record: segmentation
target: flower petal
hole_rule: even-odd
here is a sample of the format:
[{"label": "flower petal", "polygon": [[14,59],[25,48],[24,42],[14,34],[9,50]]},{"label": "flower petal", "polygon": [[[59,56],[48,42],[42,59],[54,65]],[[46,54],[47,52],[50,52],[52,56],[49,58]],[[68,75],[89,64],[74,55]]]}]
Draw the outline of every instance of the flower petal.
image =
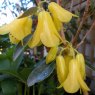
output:
[{"label": "flower petal", "polygon": [[76,58],[78,65],[79,66],[81,75],[84,80],[86,76],[85,66],[85,63],[83,55],[80,53],[79,52],[76,56]]},{"label": "flower petal", "polygon": [[59,40],[57,36],[52,33],[44,32],[42,33],[41,33],[40,37],[43,44],[48,47],[54,47],[59,45]]},{"label": "flower petal", "polygon": [[9,33],[10,31],[10,29],[9,25],[3,25],[5,26],[1,26],[0,29],[0,35],[4,35]]},{"label": "flower petal", "polygon": [[59,35],[55,27],[51,17],[49,13],[50,12],[42,11],[43,19],[43,23],[42,21],[43,27],[42,32],[40,36],[40,38],[43,44],[48,47],[54,47],[59,45],[60,41],[58,35],[59,37]]},{"label": "flower petal", "polygon": [[72,16],[77,17],[79,17],[66,10],[60,6],[56,3],[55,2],[51,2],[48,7],[49,11],[52,13],[53,17],[59,18],[58,19],[62,22],[69,22],[72,18]]},{"label": "flower petal", "polygon": [[30,18],[29,17],[25,24],[25,28],[24,26],[25,30],[24,33],[25,35],[23,36],[26,36],[30,34],[31,34],[32,23],[32,19]]},{"label": "flower petal", "polygon": [[72,58],[72,56],[66,55],[65,54],[64,58],[66,65],[68,73],[69,71],[69,64]]},{"label": "flower petal", "polygon": [[19,40],[14,37],[9,33],[9,38],[11,43],[15,44],[19,44],[17,43],[21,40]]},{"label": "flower petal", "polygon": [[26,21],[27,23],[28,18],[26,16],[25,18],[17,19],[16,19],[12,22],[11,22],[9,26],[10,26],[11,31],[10,32],[13,36],[19,40],[22,40],[25,36],[25,32],[24,34],[25,30],[24,31],[25,27],[24,29],[25,25]]},{"label": "flower petal", "polygon": [[63,84],[62,84],[66,92],[70,93],[74,93],[78,91],[80,87],[79,83],[76,76],[77,74],[77,69],[76,65],[77,67],[76,63],[77,64],[75,59],[72,59],[69,64],[69,73],[66,80],[65,80]]},{"label": "flower petal", "polygon": [[67,72],[65,60],[64,60],[63,56],[60,55],[56,57],[56,62],[57,74],[58,79],[61,85],[63,82],[64,82],[67,76]]},{"label": "flower petal", "polygon": [[62,22],[58,19],[55,17],[53,17],[53,20],[56,28],[59,33],[62,27]]},{"label": "flower petal", "polygon": [[52,47],[49,52],[47,56],[46,57],[46,64],[47,64],[53,61],[56,57],[58,49],[58,47]]},{"label": "flower petal", "polygon": [[[90,91],[89,87],[87,86],[82,77],[79,69],[77,69],[77,76],[76,74],[77,78],[77,79],[79,82],[81,89],[85,91]],[[77,66],[78,68],[78,63]]]},{"label": "flower petal", "polygon": [[40,42],[41,44],[40,35],[42,31],[42,19],[43,21],[42,17],[42,13],[40,12],[38,15],[38,23],[35,31],[33,35],[33,37],[29,43],[30,44],[28,44],[30,48],[32,48],[39,45]]}]

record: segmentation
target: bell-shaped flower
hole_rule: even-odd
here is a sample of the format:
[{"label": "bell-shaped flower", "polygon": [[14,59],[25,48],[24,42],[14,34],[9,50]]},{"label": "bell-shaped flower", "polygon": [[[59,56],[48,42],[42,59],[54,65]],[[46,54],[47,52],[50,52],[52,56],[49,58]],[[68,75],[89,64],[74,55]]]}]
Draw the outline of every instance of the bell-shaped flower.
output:
[{"label": "bell-shaped flower", "polygon": [[58,47],[52,47],[49,51],[46,57],[46,64],[47,64],[53,61],[56,57],[58,49]]},{"label": "bell-shaped flower", "polygon": [[36,46],[41,42],[43,42],[41,43],[48,47],[54,47],[59,45],[60,41],[59,37],[60,37],[56,29],[51,17],[49,13],[50,12],[42,11],[38,14],[38,24],[36,29],[33,35],[33,37],[31,41],[29,43],[29,47],[32,48]]},{"label": "bell-shaped flower", "polygon": [[9,32],[9,37],[11,42],[15,44],[16,43],[17,43],[22,40],[24,40],[22,39],[31,33],[32,21],[32,19],[28,17],[23,17],[25,18],[17,19],[17,18],[10,23],[1,27],[0,29],[0,33],[1,35],[8,34]]},{"label": "bell-shaped flower", "polygon": [[51,2],[48,6],[49,11],[52,13],[53,17],[58,19],[59,21],[64,22],[69,22],[72,18],[73,17],[79,17],[66,10],[60,6],[56,3],[55,2]]},{"label": "bell-shaped flower", "polygon": [[55,17],[53,17],[53,20],[56,28],[59,33],[62,27],[62,22],[60,21]]},{"label": "bell-shaped flower", "polygon": [[84,80],[86,76],[85,65],[85,61],[83,55],[80,53],[79,52],[76,56],[77,63],[78,63],[81,75]]},{"label": "bell-shaped flower", "polygon": [[66,92],[70,93],[74,93],[78,91],[80,89],[82,89],[84,91],[90,91],[90,90],[84,81],[82,77],[79,69],[80,69],[78,66],[77,60],[76,59],[72,59],[69,64],[69,72],[67,77],[65,81],[62,83],[60,87],[63,86],[63,88],[64,88]]},{"label": "bell-shaped flower", "polygon": [[64,58],[66,66],[67,72],[69,72],[69,64],[73,57],[68,55],[67,53],[65,56],[64,54]]},{"label": "bell-shaped flower", "polygon": [[56,67],[58,80],[61,85],[66,79],[67,77],[67,70],[65,61],[62,55],[60,55],[56,57]]}]

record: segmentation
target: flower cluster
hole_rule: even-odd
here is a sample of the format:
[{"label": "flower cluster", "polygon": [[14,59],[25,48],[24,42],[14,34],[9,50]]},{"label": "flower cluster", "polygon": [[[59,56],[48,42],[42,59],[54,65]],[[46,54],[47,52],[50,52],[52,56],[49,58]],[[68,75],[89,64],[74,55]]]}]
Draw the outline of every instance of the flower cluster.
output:
[{"label": "flower cluster", "polygon": [[63,49],[60,52],[58,48],[59,47],[55,47],[51,48],[46,58],[46,60],[47,64],[54,60],[55,58],[56,60],[56,67],[58,80],[60,84],[61,85],[57,88],[59,88],[63,87],[66,92],[70,93],[74,93],[78,91],[80,88],[83,91],[90,91],[90,90],[86,84],[84,80],[85,80],[86,76],[85,67],[85,63],[84,58],[82,54],[78,52],[77,53],[75,52],[76,50],[71,47],[68,46],[65,48],[60,47]]},{"label": "flower cluster", "polygon": [[[46,46],[47,47],[54,47],[59,45],[60,44],[60,40],[62,40],[58,32],[59,31],[61,30],[62,24],[62,23],[69,22],[73,16],[76,17],[77,17],[77,16],[64,9],[57,4],[53,2],[51,2],[48,6],[48,8],[49,12],[44,10],[43,8],[38,8],[38,23],[35,31],[33,34],[33,36],[31,40],[28,45],[31,48],[35,47],[42,44]],[[31,33],[32,23],[32,19],[28,17],[23,17],[25,18],[16,19],[9,24],[5,25],[0,28],[0,34],[3,35],[9,33],[10,42],[13,42],[11,43],[16,44],[29,34]],[[42,11],[39,12],[39,10],[40,10]]]},{"label": "flower cluster", "polygon": [[[77,54],[76,55],[75,51],[71,45],[66,45],[66,47],[65,48],[61,47],[62,48],[61,52],[59,49],[59,45],[62,43],[64,43],[64,41],[61,37],[59,33],[62,27],[62,23],[66,23],[70,21],[72,18],[73,17],[79,17],[66,10],[60,6],[56,3],[54,2],[50,2],[48,6],[48,11],[44,10],[44,7],[43,9],[41,5],[40,9],[38,6],[38,21],[37,26],[33,34],[33,36],[29,42],[28,41],[28,46],[31,48],[33,48],[42,44],[47,47],[50,47],[50,51],[49,51],[47,56],[46,58],[46,62],[47,64],[56,59],[56,68],[57,72],[58,80],[61,85],[57,88],[63,87],[68,93],[74,93],[81,89],[84,91],[88,91],[91,89],[89,89],[84,81],[86,75],[85,72],[85,63],[84,58],[82,54],[77,52]],[[10,42],[14,44],[16,44],[24,39],[27,35],[31,34],[32,23],[32,19],[28,17],[23,17],[25,18],[18,18],[13,21],[9,24],[1,27],[0,30],[0,34],[3,35],[9,33]]]},{"label": "flower cluster", "polygon": [[31,33],[32,19],[28,17],[24,17],[26,18],[17,19],[17,18],[14,20],[9,24],[5,25],[0,28],[0,34],[2,35],[10,33],[9,34],[10,42],[14,44],[16,44],[21,41],[22,41],[24,37],[25,37]]}]

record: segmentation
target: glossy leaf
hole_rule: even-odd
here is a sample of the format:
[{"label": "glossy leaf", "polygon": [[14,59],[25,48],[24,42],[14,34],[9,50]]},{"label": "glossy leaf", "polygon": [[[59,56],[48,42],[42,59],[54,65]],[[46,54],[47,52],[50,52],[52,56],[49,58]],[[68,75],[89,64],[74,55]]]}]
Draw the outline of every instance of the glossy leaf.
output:
[{"label": "glossy leaf", "polygon": [[37,11],[37,7],[32,7],[30,8],[26,11],[20,16],[17,18],[21,18],[29,16],[35,14]]},{"label": "glossy leaf", "polygon": [[48,65],[46,64],[45,60],[41,60],[43,61],[40,61],[40,64],[36,66],[36,67],[31,73],[28,78],[27,82],[28,86],[30,86],[34,85],[34,84],[44,80],[45,79],[49,76],[50,76],[50,75],[53,71],[55,67],[55,62],[53,62]]},{"label": "glossy leaf", "polygon": [[14,60],[12,60],[11,65],[12,69],[13,69],[17,70],[19,67],[23,59],[24,54],[23,50],[14,62]]},{"label": "glossy leaf", "polygon": [[30,68],[23,68],[20,72],[21,76],[25,77],[23,78],[27,80],[28,77],[31,72],[32,69]]},{"label": "glossy leaf", "polygon": [[29,35],[28,36],[24,38],[23,43],[23,47],[21,42],[17,45],[15,50],[14,53],[13,57],[13,61],[17,61],[16,60],[23,51],[27,45],[29,40],[31,39],[32,35],[31,34]]}]

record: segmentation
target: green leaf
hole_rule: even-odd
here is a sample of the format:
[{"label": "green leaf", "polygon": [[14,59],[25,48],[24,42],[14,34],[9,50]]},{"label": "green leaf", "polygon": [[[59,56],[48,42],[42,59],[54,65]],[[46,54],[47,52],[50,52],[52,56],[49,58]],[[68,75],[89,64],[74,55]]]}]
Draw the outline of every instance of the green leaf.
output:
[{"label": "green leaf", "polygon": [[13,60],[12,55],[13,57],[14,46],[12,46],[12,47],[7,49],[6,54],[7,58],[11,61]]},{"label": "green leaf", "polygon": [[51,62],[50,64],[46,64],[45,60],[46,59],[42,60],[38,63],[40,64],[35,67],[37,68],[34,68],[34,69],[29,76],[27,82],[28,86],[30,86],[34,85],[34,84],[39,82],[45,79],[49,76],[50,76],[50,75],[53,71],[55,67],[55,62]]},{"label": "green leaf", "polygon": [[26,11],[19,17],[17,18],[21,18],[29,16],[35,14],[37,11],[37,7],[32,7],[30,8]]},{"label": "green leaf", "polygon": [[22,76],[27,80],[28,77],[31,71],[31,68],[23,68],[20,72],[21,76]]},{"label": "green leaf", "polygon": [[[0,70],[5,70],[10,68],[10,62],[5,56],[4,60],[3,58],[1,59],[0,57]],[[3,55],[3,57],[4,57],[4,56]]]},{"label": "green leaf", "polygon": [[12,61],[11,65],[12,69],[13,69],[17,70],[22,62],[24,54],[23,51],[15,61]]},{"label": "green leaf", "polygon": [[6,54],[0,54],[0,60],[7,58]]},{"label": "green leaf", "polygon": [[4,95],[16,95],[17,88],[16,87],[16,82],[10,79],[5,79],[7,80],[3,80],[1,83],[1,87]]},{"label": "green leaf", "polygon": [[22,76],[20,75],[22,74],[20,74],[14,70],[0,70],[0,73],[7,74],[12,76],[16,78],[21,81],[21,82],[26,84],[26,81],[24,77]]},{"label": "green leaf", "polygon": [[17,44],[19,45],[16,46],[16,48],[13,55],[13,61],[16,61],[17,59],[24,50],[25,49],[27,45],[29,40],[31,39],[32,35],[31,34],[29,35],[28,36],[24,38],[23,43],[23,47],[21,42]]},{"label": "green leaf", "polygon": [[5,79],[11,77],[8,75],[2,74],[4,75],[0,75],[0,81],[4,80]]}]

